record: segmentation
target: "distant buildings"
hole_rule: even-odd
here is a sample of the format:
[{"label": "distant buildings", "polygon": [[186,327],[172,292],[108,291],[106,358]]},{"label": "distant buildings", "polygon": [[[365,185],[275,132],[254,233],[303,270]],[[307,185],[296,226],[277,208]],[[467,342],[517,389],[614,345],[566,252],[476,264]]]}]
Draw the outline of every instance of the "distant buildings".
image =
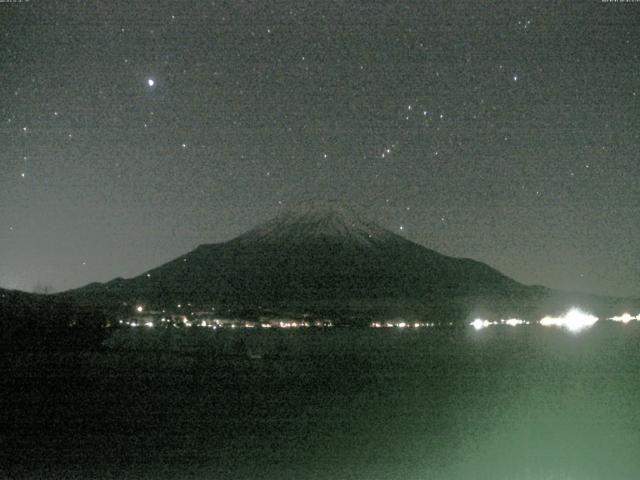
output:
[{"label": "distant buildings", "polygon": [[190,327],[215,329],[226,328],[232,329],[237,328],[287,328],[329,328],[334,326],[333,320],[327,319],[261,317],[256,320],[252,320],[233,318],[225,318],[216,316],[210,311],[195,311],[188,313],[169,313],[165,310],[160,311],[146,310],[141,304],[134,308],[134,313],[118,320],[119,325],[133,327],[164,328],[170,327],[179,328],[190,328]]}]

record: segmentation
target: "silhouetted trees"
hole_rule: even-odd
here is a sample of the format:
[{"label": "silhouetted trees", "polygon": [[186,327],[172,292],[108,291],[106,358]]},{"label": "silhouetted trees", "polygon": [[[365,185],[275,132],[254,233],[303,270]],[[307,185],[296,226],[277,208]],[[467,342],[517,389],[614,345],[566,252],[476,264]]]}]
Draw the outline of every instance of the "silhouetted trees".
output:
[{"label": "silhouetted trees", "polygon": [[107,315],[99,309],[77,305],[67,300],[54,296],[30,294],[22,292],[0,290],[0,347],[5,351],[47,350],[66,349],[94,349],[99,347],[108,334],[111,322]]}]

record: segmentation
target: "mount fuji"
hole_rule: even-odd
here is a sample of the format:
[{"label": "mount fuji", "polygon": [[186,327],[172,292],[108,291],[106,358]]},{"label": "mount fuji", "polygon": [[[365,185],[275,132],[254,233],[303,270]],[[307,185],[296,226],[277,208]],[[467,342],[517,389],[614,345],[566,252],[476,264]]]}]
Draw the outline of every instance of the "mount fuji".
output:
[{"label": "mount fuji", "polygon": [[348,208],[313,208],[287,212],[227,242],[201,245],[189,253],[131,279],[119,278],[106,283],[95,283],[63,294],[78,302],[106,307],[141,304],[163,309],[186,303],[195,307],[221,307],[233,315],[256,315],[265,311],[299,314],[307,313],[345,317],[367,317],[385,315],[415,315],[437,319],[465,318],[477,314],[533,316],[543,307],[559,307],[577,302],[601,303],[602,298],[554,291],[543,287],[523,285],[485,264],[471,259],[450,257],[410,241],[363,218]]}]

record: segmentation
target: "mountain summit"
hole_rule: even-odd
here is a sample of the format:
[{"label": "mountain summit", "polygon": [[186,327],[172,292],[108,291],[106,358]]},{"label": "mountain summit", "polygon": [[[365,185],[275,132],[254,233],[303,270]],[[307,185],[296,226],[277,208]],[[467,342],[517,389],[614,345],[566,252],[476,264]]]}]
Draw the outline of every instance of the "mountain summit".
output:
[{"label": "mountain summit", "polygon": [[323,207],[319,208],[303,208],[288,211],[238,237],[233,241],[245,243],[257,242],[278,243],[301,243],[323,239],[327,240],[332,239],[344,242],[355,242],[370,246],[380,242],[397,240],[402,238],[376,224],[363,218],[354,211],[345,207]]}]

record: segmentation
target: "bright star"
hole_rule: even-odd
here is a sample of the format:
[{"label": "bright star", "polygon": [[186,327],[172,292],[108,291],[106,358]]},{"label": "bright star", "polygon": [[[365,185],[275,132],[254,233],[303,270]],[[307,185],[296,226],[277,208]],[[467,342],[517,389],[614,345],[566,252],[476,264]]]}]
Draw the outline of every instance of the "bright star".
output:
[{"label": "bright star", "polygon": [[155,85],[155,81],[151,78],[150,77],[147,81],[147,83],[149,87],[153,87]]}]

